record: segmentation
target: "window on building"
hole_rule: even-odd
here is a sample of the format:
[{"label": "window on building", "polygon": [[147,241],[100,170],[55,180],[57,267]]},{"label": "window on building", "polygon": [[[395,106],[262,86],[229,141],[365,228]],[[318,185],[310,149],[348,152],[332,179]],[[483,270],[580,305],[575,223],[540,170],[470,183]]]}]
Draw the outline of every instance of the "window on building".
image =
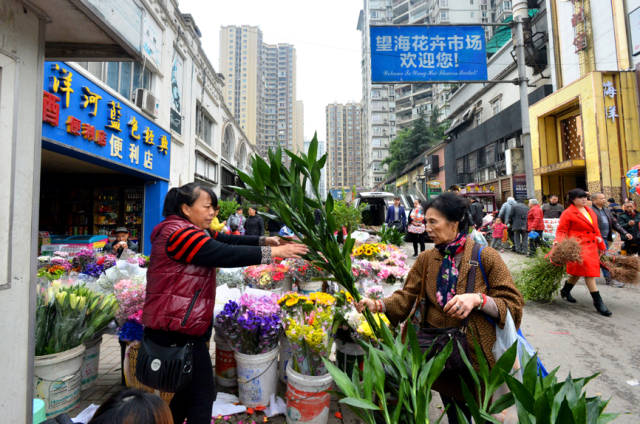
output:
[{"label": "window on building", "polygon": [[208,145],[213,146],[213,141],[212,136],[214,128],[216,124],[214,119],[209,115],[199,102],[198,102],[196,106],[196,135],[203,141]]},{"label": "window on building", "polygon": [[493,99],[490,103],[493,115],[497,115],[501,110],[501,104],[502,96],[500,95]]},{"label": "window on building", "polygon": [[218,164],[200,154],[196,153],[196,167],[195,172],[196,176],[200,178],[211,182],[217,185],[218,181]]},{"label": "window on building", "polygon": [[133,96],[136,89],[141,88],[152,90],[153,73],[148,68],[144,68],[140,63],[127,61],[128,62],[79,62],[80,65],[127,99],[133,101]]}]

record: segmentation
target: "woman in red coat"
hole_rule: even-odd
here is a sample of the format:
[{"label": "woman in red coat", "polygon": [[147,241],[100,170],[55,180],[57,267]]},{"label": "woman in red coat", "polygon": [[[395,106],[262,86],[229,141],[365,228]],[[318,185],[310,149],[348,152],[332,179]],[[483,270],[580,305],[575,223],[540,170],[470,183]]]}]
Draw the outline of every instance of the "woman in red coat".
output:
[{"label": "woman in red coat", "polygon": [[600,254],[606,247],[600,233],[597,217],[594,212],[587,206],[588,196],[586,192],[578,187],[568,192],[569,207],[562,213],[556,233],[555,243],[559,242],[566,238],[572,237],[578,240],[581,246],[582,263],[567,263],[567,272],[570,276],[561,291],[561,297],[572,303],[576,303],[576,299],[569,294],[579,278],[583,276],[590,292],[596,309],[599,313],[605,316],[611,316],[611,313],[604,304],[598,290],[595,279],[600,276]]}]

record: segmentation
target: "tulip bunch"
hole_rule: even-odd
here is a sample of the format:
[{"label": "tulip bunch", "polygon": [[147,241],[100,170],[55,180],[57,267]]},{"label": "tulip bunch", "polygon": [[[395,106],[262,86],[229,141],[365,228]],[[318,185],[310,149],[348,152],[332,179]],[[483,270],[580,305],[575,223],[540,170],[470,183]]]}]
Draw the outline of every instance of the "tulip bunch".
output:
[{"label": "tulip bunch", "polygon": [[83,285],[64,286],[58,281],[54,281],[47,287],[38,287],[38,293],[36,319],[36,355],[44,355],[56,353],[71,349],[92,338],[99,332],[103,330],[114,317],[118,305],[114,296],[95,293]]}]

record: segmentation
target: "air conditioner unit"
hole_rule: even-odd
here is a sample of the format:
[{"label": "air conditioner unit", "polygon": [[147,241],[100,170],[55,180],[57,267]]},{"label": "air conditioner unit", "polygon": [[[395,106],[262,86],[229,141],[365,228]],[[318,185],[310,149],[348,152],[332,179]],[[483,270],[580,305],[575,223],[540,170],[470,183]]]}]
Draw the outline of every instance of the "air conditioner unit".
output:
[{"label": "air conditioner unit", "polygon": [[138,88],[135,92],[134,97],[134,102],[136,106],[145,112],[153,116],[153,117],[157,117],[158,113],[157,111],[159,106],[156,99],[150,91],[146,89],[142,88]]}]

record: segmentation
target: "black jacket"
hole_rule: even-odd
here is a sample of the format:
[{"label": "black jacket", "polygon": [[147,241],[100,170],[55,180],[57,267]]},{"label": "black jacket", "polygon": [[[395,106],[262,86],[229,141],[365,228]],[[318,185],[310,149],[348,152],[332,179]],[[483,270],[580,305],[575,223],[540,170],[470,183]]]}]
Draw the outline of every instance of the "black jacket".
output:
[{"label": "black jacket", "polygon": [[[267,219],[267,228],[270,233],[278,233],[284,224],[283,223],[276,220]],[[269,208],[268,213],[274,215],[275,215],[275,212]]]},{"label": "black jacket", "polygon": [[527,221],[529,209],[525,204],[519,202],[512,206],[508,222],[511,224],[511,230],[516,231],[516,230],[523,231],[527,230],[528,219]]},{"label": "black jacket", "polygon": [[[625,212],[620,214],[618,218],[621,227],[627,232],[631,234],[636,241],[640,239],[640,230],[638,226],[638,220],[640,217],[640,215],[636,213],[633,217]],[[634,221],[634,225],[629,225],[629,221]]]},{"label": "black jacket", "polygon": [[482,203],[476,201],[470,205],[470,211],[474,225],[478,227],[482,226],[482,220],[484,216],[483,207]]},{"label": "black jacket", "polygon": [[[605,240],[609,241],[613,241],[613,232],[614,230],[619,233],[624,238],[628,233],[618,222],[618,221],[607,207],[600,209],[594,206],[593,209],[596,214],[598,218],[598,225],[602,236]],[[604,223],[601,216],[601,211],[604,212],[609,223],[609,230],[608,234],[604,234]]]},{"label": "black jacket", "polygon": [[244,226],[245,230],[245,235],[250,236],[264,236],[265,231],[264,230],[264,223],[262,217],[258,215],[252,216],[247,216]]}]

